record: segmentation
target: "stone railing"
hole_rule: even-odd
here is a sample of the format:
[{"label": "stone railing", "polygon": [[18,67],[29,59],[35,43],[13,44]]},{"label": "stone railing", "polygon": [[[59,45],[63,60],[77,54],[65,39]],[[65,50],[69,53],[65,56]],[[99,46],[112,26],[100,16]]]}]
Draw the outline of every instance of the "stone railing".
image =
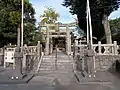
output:
[{"label": "stone railing", "polygon": [[[93,44],[93,46],[92,46],[94,50],[96,56],[97,55],[118,55],[119,54],[118,50],[119,48],[116,41],[115,40],[113,44],[101,44],[100,40],[98,43],[99,44]],[[72,48],[76,47],[75,48],[75,52],[79,52],[78,53],[83,50],[87,48],[87,45],[85,44],[75,44],[77,45],[72,45]]]},{"label": "stone railing", "polygon": [[115,40],[113,44],[101,44],[100,40],[98,43],[99,44],[93,44],[93,48],[96,55],[118,55],[118,46],[116,41]]},{"label": "stone railing", "polygon": [[[17,59],[18,58],[22,59],[22,64],[23,68],[35,69],[34,68],[35,64],[39,64],[38,63],[40,60],[43,53],[42,50],[42,44],[41,46],[40,41],[37,42],[39,43],[35,46],[30,46],[24,45],[23,48],[23,53],[19,53],[21,54],[17,53],[19,54],[17,58],[15,58],[14,62],[13,62],[14,64]],[[19,52],[18,50],[17,52],[17,47],[16,46],[10,45],[11,46],[6,46],[2,48],[0,48],[0,65],[2,66],[6,64],[4,64],[5,62],[5,58],[6,56],[4,56],[9,54],[6,54],[5,53],[6,48],[9,49],[9,48],[16,49],[16,51],[10,52],[13,53]],[[10,58],[8,57],[17,57],[13,55],[16,55],[14,54],[10,54],[10,55],[6,57]],[[22,57],[19,57],[19,55],[22,55]],[[9,62],[10,62],[9,58],[8,61]]]},{"label": "stone railing", "polygon": [[39,41],[38,44],[35,46],[28,46],[25,44],[23,48],[24,53],[26,53],[28,55],[41,55],[42,53],[42,46]]},{"label": "stone railing", "polygon": [[[120,51],[119,47],[120,48],[117,44],[117,43],[115,40],[113,44],[101,44],[100,40],[98,43],[99,44],[93,44],[92,46],[95,53],[95,56],[93,56],[94,63],[94,67],[95,71],[115,71],[116,69],[116,60],[119,60],[120,56],[119,53],[120,55],[119,51]],[[87,64],[88,62],[87,61],[89,60],[86,54],[88,48],[86,44],[80,44],[76,43],[78,44],[74,43],[76,44],[72,45],[73,51],[73,57],[75,64],[75,69],[78,71],[82,71],[87,70],[86,67],[88,67]]]},{"label": "stone railing", "polygon": [[24,49],[23,47],[25,53],[28,55],[32,55],[36,54],[38,50],[37,51],[37,46],[30,46],[24,45]]},{"label": "stone railing", "polygon": [[2,48],[0,48],[0,55],[4,55],[4,49]]},{"label": "stone railing", "polygon": [[[42,44],[41,46],[40,41],[37,42],[39,43],[35,46],[30,46],[24,45],[23,50],[23,54],[24,52],[23,57],[23,67],[29,67],[27,66],[31,65],[31,69],[36,70],[37,67],[36,67],[40,60],[42,55]],[[34,64],[34,65],[31,64],[35,63]]]}]

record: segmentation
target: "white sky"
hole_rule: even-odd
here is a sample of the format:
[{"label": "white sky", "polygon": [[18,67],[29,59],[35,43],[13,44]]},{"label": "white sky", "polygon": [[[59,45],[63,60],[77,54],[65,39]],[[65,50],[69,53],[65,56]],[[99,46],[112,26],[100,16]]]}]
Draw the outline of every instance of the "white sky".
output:
[{"label": "white sky", "polygon": [[[43,15],[44,9],[45,11],[45,6],[52,6],[54,9],[55,7],[55,9],[60,15],[60,17],[58,21],[63,23],[67,23],[75,21],[74,18],[77,16],[74,15],[73,17],[69,11],[69,9],[61,5],[62,4],[64,0],[30,0],[33,5],[34,9],[35,7],[36,15],[35,16],[37,20],[37,24],[40,20],[40,18],[39,18],[42,13]],[[112,13],[111,14],[109,17],[109,19],[114,19],[118,17],[120,17],[120,9],[116,10],[118,11],[115,11]]]}]

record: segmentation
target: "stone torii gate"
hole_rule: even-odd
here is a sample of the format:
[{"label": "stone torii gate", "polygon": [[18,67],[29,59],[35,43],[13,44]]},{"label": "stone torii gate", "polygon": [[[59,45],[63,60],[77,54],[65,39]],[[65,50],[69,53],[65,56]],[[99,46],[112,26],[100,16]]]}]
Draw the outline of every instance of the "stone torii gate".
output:
[{"label": "stone torii gate", "polygon": [[[69,56],[71,53],[71,31],[70,27],[74,27],[77,25],[75,23],[71,23],[69,24],[48,24],[40,25],[41,29],[41,33],[42,31],[46,37],[45,40],[45,55],[48,55],[52,53],[53,51],[53,42],[52,38],[56,38],[61,37],[59,38],[64,38],[65,42],[64,45],[65,43],[65,51]],[[42,26],[43,27],[47,28],[44,30],[42,30]],[[60,29],[63,28],[65,29]],[[59,45],[59,42],[58,43]]]}]

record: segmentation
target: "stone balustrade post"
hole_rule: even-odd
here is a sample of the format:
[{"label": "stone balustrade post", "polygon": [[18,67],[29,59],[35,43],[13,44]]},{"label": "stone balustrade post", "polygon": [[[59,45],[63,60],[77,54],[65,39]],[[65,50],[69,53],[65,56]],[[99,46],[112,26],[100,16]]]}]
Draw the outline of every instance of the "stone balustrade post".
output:
[{"label": "stone balustrade post", "polygon": [[101,54],[101,41],[99,41],[98,44],[98,54]]},{"label": "stone balustrade post", "polygon": [[[38,57],[40,56],[40,47],[41,49],[40,45],[40,41],[38,41],[37,48],[37,53]],[[39,59],[39,58],[38,58],[38,59]]]},{"label": "stone balustrade post", "polygon": [[[82,43],[81,39],[79,43],[81,46],[81,41]],[[82,48],[80,45],[80,50],[81,52]]]},{"label": "stone balustrade post", "polygon": [[114,41],[114,54],[117,55],[118,55],[117,46],[117,41]]},{"label": "stone balustrade post", "polygon": [[78,40],[75,40],[75,46],[78,46]]},{"label": "stone balustrade post", "polygon": [[52,37],[50,40],[50,54],[52,54],[53,50],[53,48]]},{"label": "stone balustrade post", "polygon": [[78,40],[75,40],[75,52],[78,52]]},{"label": "stone balustrade post", "polygon": [[22,64],[23,68],[26,68],[27,60],[26,61],[27,51],[27,47],[28,49],[27,44],[24,44],[24,45],[23,49],[24,47],[23,54],[23,60]]},{"label": "stone balustrade post", "polygon": [[42,43],[40,46],[40,56],[42,56]]}]

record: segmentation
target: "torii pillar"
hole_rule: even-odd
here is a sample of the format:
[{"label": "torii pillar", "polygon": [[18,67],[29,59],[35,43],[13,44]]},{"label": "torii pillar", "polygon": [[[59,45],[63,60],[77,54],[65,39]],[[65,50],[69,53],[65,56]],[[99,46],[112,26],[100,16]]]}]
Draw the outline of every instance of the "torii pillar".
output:
[{"label": "torii pillar", "polygon": [[50,40],[49,35],[49,30],[48,25],[46,29],[47,31],[46,36],[47,34],[46,38],[46,42],[45,51],[45,55],[49,55],[49,40],[50,42],[49,38]]},{"label": "torii pillar", "polygon": [[71,55],[71,38],[69,26],[66,26],[66,53],[69,55]]}]

